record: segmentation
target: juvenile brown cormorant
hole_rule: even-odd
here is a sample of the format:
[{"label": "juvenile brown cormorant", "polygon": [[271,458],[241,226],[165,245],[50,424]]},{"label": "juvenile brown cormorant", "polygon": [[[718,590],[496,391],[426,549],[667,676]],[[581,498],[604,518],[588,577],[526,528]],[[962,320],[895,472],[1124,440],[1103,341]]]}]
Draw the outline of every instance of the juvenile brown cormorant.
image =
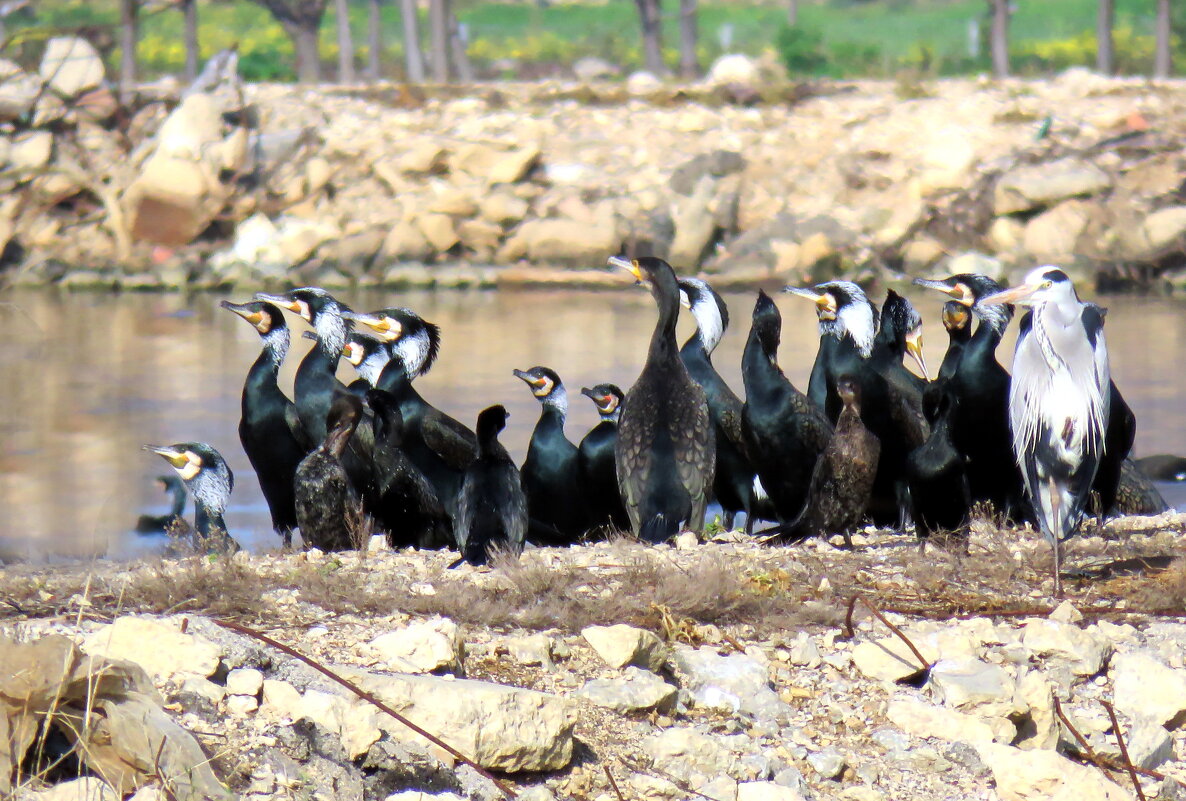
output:
[{"label": "juvenile brown cormorant", "polygon": [[829,443],[816,462],[811,479],[804,515],[790,534],[791,539],[813,536],[828,536],[835,533],[842,533],[847,547],[852,548],[850,531],[859,524],[866,510],[876,474],[881,444],[861,421],[859,382],[854,377],[842,375],[837,381],[836,390],[844,405]]},{"label": "juvenile brown cormorant", "polygon": [[402,448],[404,426],[398,403],[393,396],[382,390],[370,389],[366,394],[366,400],[373,413],[374,440],[373,453],[375,483],[373,508],[376,520],[386,532],[389,545],[395,548],[410,546],[421,548],[441,548],[452,544],[451,521],[430,483],[407,457]]},{"label": "juvenile brown cormorant", "polygon": [[607,528],[612,531],[626,531],[630,529],[630,520],[622,500],[617,480],[614,453],[623,394],[622,390],[613,384],[599,384],[591,388],[584,388],[580,391],[592,400],[601,419],[583,438],[578,448],[578,460],[582,485],[586,496],[592,526]]},{"label": "juvenile brown cormorant", "polygon": [[226,507],[234,485],[233,473],[219,452],[208,444],[199,442],[184,442],[165,446],[145,445],[143,449],[153,452],[165,458],[177,473],[194,499],[195,515],[192,546],[195,550],[216,553],[235,552],[240,547],[229,535],[224,518]]},{"label": "juvenile brown cormorant", "polygon": [[437,357],[440,343],[440,329],[409,309],[393,308],[367,314],[352,313],[349,318],[368,329],[389,348],[390,357],[374,386],[391,394],[397,400],[404,423],[403,451],[430,482],[447,511],[453,513],[464,470],[477,455],[477,438],[466,426],[426,402],[413,386],[413,379],[428,372]]},{"label": "juvenile brown cormorant", "polygon": [[477,565],[486,564],[493,548],[502,548],[518,556],[523,550],[528,524],[527,500],[521,486],[519,472],[497,437],[505,426],[507,412],[503,406],[493,406],[481,411],[476,422],[480,455],[467,467],[457,502],[454,531],[461,558],[454,565],[464,561]]},{"label": "juvenile brown cormorant", "polygon": [[162,516],[144,515],[139,516],[135,529],[138,533],[145,534],[164,533],[172,522],[183,517],[187,496],[184,484],[178,475],[171,474],[158,476],[156,481],[170,498],[172,502],[170,512]]},{"label": "juvenile brown cormorant", "polygon": [[537,526],[550,534],[554,531],[551,544],[568,544],[576,541],[588,529],[589,521],[579,474],[578,448],[565,436],[564,427],[568,409],[567,393],[559,376],[549,368],[536,366],[525,371],[516,369],[512,373],[527,384],[541,405],[541,413],[530,440],[526,459],[520,470],[521,484],[526,495],[534,540]]},{"label": "juvenile brown cormorant", "polygon": [[343,454],[362,417],[362,401],[354,394],[343,391],[334,396],[326,421],[327,436],[298,466],[294,482],[296,514],[302,538],[306,546],[328,551],[346,550],[358,545],[352,541],[351,526],[359,524],[361,515],[361,500],[343,464]]},{"label": "juvenile brown cormorant", "polygon": [[832,426],[821,409],[795,388],[782,372],[777,362],[777,353],[780,342],[782,318],[774,302],[764,291],[760,291],[754,308],[751,329],[743,352],[742,373],[746,395],[742,418],[742,428],[747,450],[780,524],[788,527],[802,516],[816,461],[832,437]]},{"label": "juvenile brown cormorant", "polygon": [[702,529],[715,466],[715,440],[704,390],[691,378],[679,355],[675,335],[679,306],[679,289],[674,271],[665,261],[650,256],[631,261],[613,256],[609,264],[629,271],[638,282],[648,285],[660,311],[642,372],[624,400],[615,451],[619,487],[635,534],[644,541],[660,543],[675,535],[683,524],[698,534]]},{"label": "juvenile brown cormorant", "polygon": [[680,356],[690,375],[704,389],[713,425],[716,447],[716,465],[713,486],[714,496],[724,512],[724,525],[732,530],[736,513],[744,512],[747,518],[746,529],[752,531],[753,522],[754,486],[756,473],[746,453],[742,424],[742,402],[719,374],[711,362],[711,355],[728,327],[729,319],[727,307],[722,297],[704,281],[694,278],[679,279],[682,300],[697,321],[697,332],[681,347]]},{"label": "juvenile brown cormorant", "polygon": [[258,301],[236,304],[223,300],[220,305],[251,323],[261,338],[263,346],[261,353],[248,372],[241,398],[241,418],[238,431],[245,452],[255,472],[270,512],[273,528],[281,537],[285,547],[289,547],[296,521],[293,481],[297,467],[311,448],[295,407],[278,386],[278,371],[289,349],[290,334],[280,309],[270,303]]}]

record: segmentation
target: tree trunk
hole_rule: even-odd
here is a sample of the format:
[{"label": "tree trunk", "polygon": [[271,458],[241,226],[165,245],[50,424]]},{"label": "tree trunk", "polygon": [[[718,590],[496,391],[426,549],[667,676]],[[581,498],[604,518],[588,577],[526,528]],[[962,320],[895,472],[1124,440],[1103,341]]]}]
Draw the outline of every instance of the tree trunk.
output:
[{"label": "tree trunk", "polygon": [[400,0],[400,5],[406,68],[406,80],[413,83],[423,83],[425,76],[425,70],[422,51],[420,46],[419,23],[417,9],[417,0]]},{"label": "tree trunk", "polygon": [[1009,0],[991,0],[993,12],[990,37],[991,41],[990,45],[993,71],[994,75],[999,78],[1009,77],[1009,54],[1008,39],[1009,17]]},{"label": "tree trunk", "polygon": [[643,44],[644,66],[646,70],[656,75],[661,75],[665,73],[662,50],[661,10],[660,5],[661,0],[635,0],[639,11]]},{"label": "tree trunk", "polygon": [[198,32],[198,21],[197,0],[182,0],[184,21],[185,59],[185,76],[187,83],[192,83],[197,77],[200,65],[200,54]]},{"label": "tree trunk", "polygon": [[381,10],[381,0],[369,0],[368,11],[368,78],[372,81],[378,81],[381,76],[382,23]]},{"label": "tree trunk", "polygon": [[349,16],[349,0],[336,0],[336,10],[337,36],[339,52],[338,65],[338,83],[349,84],[355,82],[354,55],[354,48]]},{"label": "tree trunk", "polygon": [[1115,62],[1113,36],[1115,10],[1114,5],[1114,0],[1098,0],[1096,33],[1097,39],[1097,71],[1105,75],[1112,75],[1115,70]]},{"label": "tree trunk", "polygon": [[1154,71],[1154,77],[1161,79],[1170,77],[1172,69],[1171,39],[1172,35],[1171,6],[1170,0],[1157,0],[1156,35]]},{"label": "tree trunk", "polygon": [[293,41],[295,50],[298,82],[305,83],[319,83],[321,79],[321,69],[319,45],[318,27],[311,28],[306,25],[284,25]]},{"label": "tree trunk", "polygon": [[680,75],[685,78],[696,78],[700,71],[697,53],[698,33],[697,0],[680,0],[680,17],[679,22],[680,44],[680,63],[679,67]]},{"label": "tree trunk", "polygon": [[429,0],[429,17],[431,48],[431,63],[433,80],[438,83],[446,83],[449,79],[449,9],[448,0]]},{"label": "tree trunk", "polygon": [[798,23],[799,9],[799,0],[788,0],[787,11],[787,24],[792,27],[796,26]]},{"label": "tree trunk", "polygon": [[462,35],[460,24],[456,16],[450,12],[449,18],[450,28],[450,46],[455,73],[462,83],[471,84],[475,81],[472,66],[468,58],[467,45]]},{"label": "tree trunk", "polygon": [[120,0],[120,31],[119,40],[121,51],[120,80],[120,101],[125,104],[129,103],[133,97],[136,80],[136,51],[139,29],[139,0]]}]

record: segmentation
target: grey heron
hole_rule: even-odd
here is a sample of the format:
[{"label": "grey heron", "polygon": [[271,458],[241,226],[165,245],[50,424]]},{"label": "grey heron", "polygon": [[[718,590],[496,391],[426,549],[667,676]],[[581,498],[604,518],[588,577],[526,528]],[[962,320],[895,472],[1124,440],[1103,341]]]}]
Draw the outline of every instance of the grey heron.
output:
[{"label": "grey heron", "polygon": [[1100,307],[1080,301],[1069,277],[1059,268],[1045,265],[1030,272],[1022,284],[981,300],[986,305],[1013,303],[1032,307],[1031,325],[1021,333],[1016,346],[1009,395],[1009,417],[1015,456],[1021,468],[1026,492],[1035,510],[1042,534],[1052,543],[1054,558],[1054,595],[1061,596],[1060,541],[1072,535],[1079,526],[1104,449],[1104,438],[1109,418],[1110,372]]}]

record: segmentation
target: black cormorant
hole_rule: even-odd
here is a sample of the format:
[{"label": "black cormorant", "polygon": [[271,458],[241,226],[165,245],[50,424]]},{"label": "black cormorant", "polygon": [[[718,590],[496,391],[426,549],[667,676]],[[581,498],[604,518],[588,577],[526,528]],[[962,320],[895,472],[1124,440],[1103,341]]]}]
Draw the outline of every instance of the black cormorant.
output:
[{"label": "black cormorant", "polygon": [[848,548],[852,547],[850,531],[860,523],[869,501],[878,467],[880,444],[877,438],[866,428],[861,419],[859,382],[855,377],[842,376],[837,379],[836,390],[844,405],[828,445],[816,462],[811,479],[804,515],[789,536],[794,539],[810,536],[829,536],[836,533],[842,534]]},{"label": "black cormorant", "polygon": [[623,394],[622,390],[613,384],[599,384],[591,388],[584,388],[580,391],[592,400],[601,419],[583,438],[578,448],[578,459],[581,479],[587,501],[592,526],[606,528],[612,531],[626,531],[630,529],[630,521],[623,504],[617,480],[614,453]]},{"label": "black cormorant", "polygon": [[1167,454],[1159,454],[1134,460],[1137,467],[1141,470],[1143,474],[1156,481],[1173,482],[1181,482],[1186,481],[1186,457]]},{"label": "black cormorant", "polygon": [[972,335],[972,315],[969,307],[958,301],[951,300],[944,303],[942,314],[942,322],[948,334],[949,342],[936,379],[940,383],[945,383],[955,372],[964,350]]},{"label": "black cormorant", "polygon": [[226,507],[234,485],[233,473],[219,452],[208,444],[199,442],[186,442],[163,446],[145,445],[143,449],[153,452],[165,458],[178,474],[194,499],[195,513],[192,546],[196,551],[218,553],[238,551],[239,546],[229,535],[224,518]]},{"label": "black cormorant", "polygon": [[[567,392],[559,376],[548,367],[536,366],[525,371],[516,369],[512,373],[527,384],[541,405],[541,413],[531,437],[525,462],[520,469],[521,483],[527,499],[533,535],[552,540],[549,544],[570,544],[586,532],[589,522],[579,473],[578,448],[565,436],[564,427],[568,409]],[[546,534],[538,533],[536,528],[544,530]]]},{"label": "black cormorant", "polygon": [[1122,463],[1122,472],[1116,496],[1114,512],[1121,515],[1156,515],[1169,510],[1169,506],[1150,478],[1129,458]]},{"label": "black cormorant", "polygon": [[781,336],[781,316],[772,299],[760,290],[754,309],[751,328],[743,353],[742,373],[746,394],[742,424],[746,448],[781,526],[790,526],[802,516],[816,461],[832,438],[832,426],[821,409],[795,388],[778,367],[777,354]]},{"label": "black cormorant", "polygon": [[373,337],[356,332],[348,334],[342,357],[355,369],[359,376],[346,387],[351,392],[365,398],[368,390],[375,386],[382,371],[391,357],[387,344]]},{"label": "black cormorant", "polygon": [[353,393],[342,391],[334,396],[326,419],[327,436],[300,464],[295,477],[296,514],[303,542],[308,547],[316,547],[326,552],[360,547],[361,543],[355,542],[356,529],[362,522],[361,500],[343,464],[343,454],[362,417],[363,402]]},{"label": "black cormorant", "polygon": [[711,362],[711,355],[728,327],[729,321],[728,310],[723,298],[704,281],[694,278],[679,279],[681,297],[697,322],[697,332],[681,347],[680,356],[690,375],[704,390],[713,424],[716,446],[716,465],[713,486],[714,496],[724,512],[724,525],[732,530],[736,513],[745,511],[747,532],[752,530],[756,472],[746,454],[742,425],[742,402],[719,374]]},{"label": "black cormorant", "polygon": [[174,521],[183,517],[187,496],[184,484],[178,475],[171,474],[158,476],[156,481],[170,498],[172,502],[170,512],[162,516],[144,515],[139,516],[135,529],[139,533],[143,534],[164,533]]},{"label": "black cormorant", "polygon": [[285,547],[289,547],[296,521],[293,481],[297,467],[314,444],[309,441],[294,405],[277,385],[278,372],[290,346],[289,330],[279,309],[270,303],[258,301],[236,304],[223,300],[220,305],[251,323],[261,338],[263,350],[248,372],[241,398],[241,418],[238,431],[245,452],[255,472],[270,512],[273,528],[280,536]]},{"label": "black cormorant", "polygon": [[926,442],[908,456],[905,467],[905,474],[910,493],[912,517],[921,548],[933,533],[962,534],[971,502],[965,459],[952,442],[950,424],[952,417],[950,406],[958,401],[954,396],[934,386],[924,396],[924,411],[931,422],[931,430]]},{"label": "black cormorant", "polygon": [[620,490],[636,536],[647,542],[662,542],[675,535],[683,524],[698,534],[701,530],[713,478],[715,459],[715,440],[705,392],[691,377],[679,356],[675,335],[679,306],[679,289],[674,271],[665,261],[650,256],[629,261],[615,256],[608,263],[629,271],[638,282],[648,285],[660,311],[643,370],[623,402],[615,454]]},{"label": "black cormorant", "polygon": [[527,501],[520,482],[519,472],[497,436],[505,426],[507,412],[503,406],[493,406],[481,411],[476,422],[480,454],[466,469],[461,489],[458,495],[454,531],[461,557],[455,565],[462,561],[477,565],[486,564],[490,557],[492,548],[500,548],[517,555],[523,550],[528,524]]}]

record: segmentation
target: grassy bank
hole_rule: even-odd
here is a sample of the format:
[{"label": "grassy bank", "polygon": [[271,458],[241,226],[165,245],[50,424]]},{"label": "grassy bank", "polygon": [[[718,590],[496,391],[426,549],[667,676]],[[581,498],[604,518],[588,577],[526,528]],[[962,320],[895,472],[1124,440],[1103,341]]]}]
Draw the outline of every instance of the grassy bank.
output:
[{"label": "grassy bank", "polygon": [[[978,19],[982,31],[987,28],[985,0],[831,0],[815,3],[801,2],[800,27],[805,34],[786,47],[810,49],[810,72],[839,76],[889,76],[906,69],[936,75],[976,72],[986,67],[985,57],[971,55],[969,25]],[[598,56],[631,69],[641,62],[635,7],[631,0],[609,0],[603,3],[552,4],[471,2],[459,5],[458,16],[468,31],[471,57],[490,74],[497,74],[498,62],[514,62],[533,75],[587,56]],[[1012,27],[1015,68],[1023,74],[1038,74],[1093,63],[1096,0],[1026,0],[1018,4]],[[207,55],[238,41],[244,74],[251,80],[285,80],[292,77],[292,46],[281,27],[262,7],[243,0],[200,6],[202,51]],[[787,17],[783,3],[761,5],[704,2],[700,8],[701,58],[705,64],[721,52],[723,40],[731,51],[754,53],[777,46]],[[112,29],[119,19],[115,0],[68,0],[38,5],[35,15],[11,23],[10,29],[24,36],[23,48],[31,53],[44,33],[87,26]],[[1117,0],[1117,47],[1121,72],[1148,72],[1152,61],[1153,4],[1143,0]],[[139,55],[145,69],[154,74],[179,72],[184,61],[181,14],[167,10],[144,17]],[[397,4],[384,3],[382,27],[385,66],[397,78],[403,56]],[[361,62],[366,58],[367,10],[363,2],[353,2],[352,25]],[[336,59],[336,22],[331,8],[322,23],[322,52],[328,66]],[[669,0],[666,9],[669,45],[676,44],[676,10]]]}]

